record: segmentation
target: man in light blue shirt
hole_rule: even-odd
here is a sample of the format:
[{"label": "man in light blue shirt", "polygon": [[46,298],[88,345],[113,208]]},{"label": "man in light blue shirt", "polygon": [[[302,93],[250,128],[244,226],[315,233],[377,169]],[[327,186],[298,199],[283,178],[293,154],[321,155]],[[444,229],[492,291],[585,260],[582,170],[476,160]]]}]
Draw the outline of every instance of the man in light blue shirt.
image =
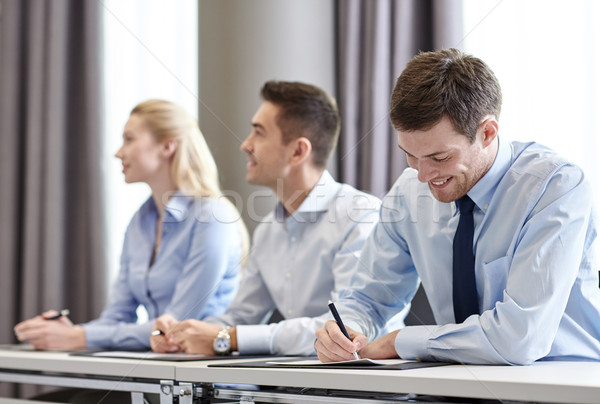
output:
[{"label": "man in light blue shirt", "polygon": [[[304,83],[284,82],[267,82],[260,93],[264,101],[252,120],[253,130],[240,147],[247,155],[247,181],[252,184],[266,186],[276,194],[279,200],[275,210],[264,219],[255,231],[247,268],[243,272],[239,291],[224,315],[207,318],[203,322],[190,319],[179,323],[171,316],[163,316],[156,321],[155,328],[167,334],[154,336],[151,340],[153,349],[160,352],[181,350],[189,353],[224,354],[237,350],[242,354],[314,355],[314,333],[329,317],[328,300],[337,300],[339,290],[348,287],[363,244],[377,220],[380,202],[377,198],[335,181],[325,167],[337,140],[339,129],[339,117],[335,101],[321,89]],[[285,320],[272,324],[260,324],[276,308]],[[394,320],[397,327],[403,325],[404,311]]]},{"label": "man in light blue shirt", "polygon": [[[414,359],[482,364],[529,364],[538,360],[600,360],[600,291],[598,287],[598,265],[595,255],[598,231],[590,184],[581,169],[546,147],[533,143],[511,143],[499,137],[498,119],[501,103],[501,91],[493,72],[481,60],[453,49],[419,54],[410,62],[398,80],[391,99],[390,117],[398,133],[398,145],[406,154],[410,167],[400,177],[383,201],[379,222],[364,247],[360,266],[350,288],[340,292],[338,311],[347,324],[352,342],[344,337],[334,321],[317,331],[316,347],[321,361],[349,360],[356,350],[361,357]],[[474,302],[475,312],[458,322],[453,292],[453,242],[462,211],[458,212],[456,201],[467,195],[473,202]],[[410,304],[420,281],[431,304],[437,325],[408,327],[393,332],[371,342],[387,319]]]}]

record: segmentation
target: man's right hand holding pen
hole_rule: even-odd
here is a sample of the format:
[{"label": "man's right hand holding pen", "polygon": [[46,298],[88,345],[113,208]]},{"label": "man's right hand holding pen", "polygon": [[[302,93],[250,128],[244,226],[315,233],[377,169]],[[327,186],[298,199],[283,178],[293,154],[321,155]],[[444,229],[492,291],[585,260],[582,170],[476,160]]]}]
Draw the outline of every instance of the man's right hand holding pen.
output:
[{"label": "man's right hand holding pen", "polygon": [[361,358],[379,359],[390,358],[397,358],[398,356],[394,346],[395,337],[398,331],[393,332],[382,337],[370,343],[367,337],[355,331],[348,327],[346,329],[351,339],[346,338],[335,321],[330,320],[325,323],[324,327],[316,331],[317,340],[315,346],[319,359],[323,362],[333,362],[350,360],[354,359],[353,353],[357,351]]},{"label": "man's right hand holding pen", "polygon": [[355,331],[348,327],[346,327],[350,340],[345,336],[338,325],[336,321],[330,320],[325,323],[324,327],[316,331],[317,340],[315,346],[319,359],[323,362],[332,362],[352,360],[355,359],[354,353],[358,352],[361,357],[365,357],[361,349],[368,345],[368,341],[367,337]]}]

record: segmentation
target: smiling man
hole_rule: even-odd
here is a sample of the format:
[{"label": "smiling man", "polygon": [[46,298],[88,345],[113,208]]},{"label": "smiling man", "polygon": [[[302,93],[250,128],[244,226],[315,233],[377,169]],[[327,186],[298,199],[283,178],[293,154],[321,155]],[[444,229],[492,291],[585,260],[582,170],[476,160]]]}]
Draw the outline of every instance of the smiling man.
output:
[{"label": "smiling man", "polygon": [[[549,149],[536,143],[511,142],[500,136],[498,120],[501,106],[501,90],[493,73],[483,61],[453,49],[437,52],[421,53],[412,60],[398,79],[391,98],[390,117],[398,135],[398,146],[405,153],[410,166],[400,177],[383,201],[379,223],[367,241],[361,256],[362,265],[348,290],[341,291],[338,310],[345,321],[352,341],[343,336],[335,322],[329,322],[317,332],[316,348],[321,361],[349,360],[356,350],[361,357],[414,359],[482,364],[528,364],[538,360],[600,360],[600,291],[598,287],[598,263],[595,257],[598,227],[593,207],[591,186],[581,169]],[[416,292],[421,281],[431,305],[437,325],[408,327],[393,332],[371,342],[387,318],[404,309]]]},{"label": "smiling man", "polygon": [[[275,193],[279,201],[272,213],[267,216],[255,230],[247,267],[243,272],[238,294],[224,315],[199,321],[191,319],[180,322],[168,315],[160,317],[154,327],[164,333],[150,338],[153,349],[160,352],[184,351],[188,353],[225,354],[235,351],[245,354],[314,355],[314,333],[329,317],[328,300],[337,300],[339,290],[348,287],[364,242],[377,220],[380,202],[377,198],[335,181],[326,169],[327,162],[336,144],[339,131],[339,116],[335,100],[320,88],[300,82],[269,81],[262,87],[261,94],[264,101],[252,119],[252,131],[240,147],[247,156],[247,182],[267,187]],[[282,322],[261,324],[275,308],[283,318]],[[403,324],[404,312],[394,319],[395,328]]]}]

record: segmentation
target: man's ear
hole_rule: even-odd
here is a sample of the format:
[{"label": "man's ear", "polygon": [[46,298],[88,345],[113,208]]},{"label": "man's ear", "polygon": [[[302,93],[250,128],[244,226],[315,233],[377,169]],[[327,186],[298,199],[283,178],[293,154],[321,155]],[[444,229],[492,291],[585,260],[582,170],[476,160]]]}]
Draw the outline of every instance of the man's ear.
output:
[{"label": "man's ear", "polygon": [[170,140],[162,143],[162,153],[165,158],[171,158],[174,154],[176,150],[177,146],[177,142],[174,140]]},{"label": "man's ear", "polygon": [[309,139],[305,137],[300,137],[293,140],[294,146],[291,164],[299,164],[309,158],[312,152],[312,145]]},{"label": "man's ear", "polygon": [[483,137],[483,143],[485,147],[489,146],[496,138],[498,135],[499,126],[497,120],[492,116],[487,116],[481,125],[482,129]]}]

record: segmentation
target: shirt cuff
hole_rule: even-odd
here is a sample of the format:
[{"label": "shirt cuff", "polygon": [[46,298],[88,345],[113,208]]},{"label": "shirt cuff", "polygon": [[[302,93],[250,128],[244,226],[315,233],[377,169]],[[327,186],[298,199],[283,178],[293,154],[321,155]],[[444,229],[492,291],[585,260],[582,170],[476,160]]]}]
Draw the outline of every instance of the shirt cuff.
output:
[{"label": "shirt cuff", "polygon": [[400,330],[397,335],[394,343],[395,349],[400,358],[407,360],[433,360],[433,358],[429,355],[427,347],[429,337],[436,326],[409,326]]},{"label": "shirt cuff", "polygon": [[240,354],[270,354],[271,325],[236,325],[236,331],[238,350]]},{"label": "shirt cuff", "polygon": [[115,330],[115,326],[101,325],[94,325],[80,324],[84,330],[85,334],[86,348],[89,349],[96,349],[105,348],[111,346],[112,338]]}]

